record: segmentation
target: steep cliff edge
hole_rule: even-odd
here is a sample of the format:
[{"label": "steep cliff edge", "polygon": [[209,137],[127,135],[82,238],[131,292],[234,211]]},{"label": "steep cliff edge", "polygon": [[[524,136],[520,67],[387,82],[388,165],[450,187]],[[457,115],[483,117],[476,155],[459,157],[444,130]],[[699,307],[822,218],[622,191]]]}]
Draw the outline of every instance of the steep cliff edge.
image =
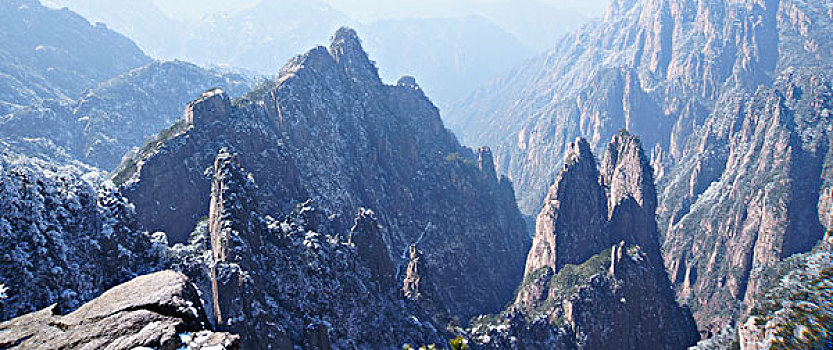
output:
[{"label": "steep cliff edge", "polygon": [[830,83],[826,75],[803,70],[791,70],[780,76],[772,88],[761,88],[753,96],[739,95],[706,122],[707,127],[693,135],[684,152],[686,156],[677,170],[671,172],[663,195],[666,199],[658,211],[661,226],[666,227],[663,247],[667,268],[680,300],[691,306],[702,328],[716,330],[749,311],[759,296],[774,282],[772,269],[779,261],[792,255],[810,250],[823,235],[829,212],[824,209],[825,196],[830,190],[830,174],[833,115]]},{"label": "steep cliff edge", "polygon": [[492,146],[499,173],[507,174],[515,183],[521,209],[528,214],[536,211],[551,179],[557,175],[569,141],[578,136],[585,137],[593,151],[603,152],[604,142],[622,127],[641,135],[658,185],[657,222],[664,260],[680,302],[690,305],[701,329],[707,334],[716,332],[744,315],[771,282],[770,266],[791,255],[808,251],[828,228],[831,206],[830,105],[828,72],[833,65],[831,33],[833,23],[828,2],[789,0],[694,1],[688,0],[614,1],[605,17],[562,38],[550,53],[531,61],[462,102],[448,116],[448,123],[469,141]]},{"label": "steep cliff edge", "polygon": [[609,143],[600,172],[587,141],[582,138],[570,144],[563,168],[552,187],[537,222],[536,233],[527,261],[527,270],[523,282],[518,288],[514,304],[497,318],[483,317],[476,319],[470,333],[474,341],[487,348],[544,349],[548,348],[569,349],[683,349],[698,341],[697,327],[689,311],[677,305],[663,266],[658,246],[658,233],[654,215],[656,199],[651,168],[637,138],[621,130]]},{"label": "steep cliff edge", "polygon": [[602,151],[605,142],[622,127],[642,136],[645,147],[656,157],[655,170],[661,174],[678,160],[690,134],[701,126],[709,114],[721,107],[720,98],[739,89],[752,93],[761,85],[769,85],[788,67],[829,70],[832,65],[833,42],[828,34],[833,28],[828,4],[819,1],[787,0],[700,1],[692,0],[638,0],[612,2],[605,16],[561,38],[549,52],[525,63],[457,103],[444,117],[449,125],[469,143],[490,145],[495,151],[497,168],[515,182],[522,211],[527,214],[537,212],[547,187],[558,171],[569,141],[579,136],[586,137],[594,151]]},{"label": "steep cliff edge", "polygon": [[[240,100],[230,101],[219,92],[194,103],[201,104],[216,100],[230,107],[228,113],[204,112],[192,105],[193,124],[170,133],[170,138],[156,143],[142,154],[126,162],[122,173],[126,181],[121,188],[135,205],[144,229],[165,231],[173,243],[185,241],[197,221],[208,214],[211,179],[203,172],[212,165],[219,148],[228,147],[241,155],[241,164],[258,179],[259,211],[280,218],[309,199],[336,225],[333,233],[346,237],[360,206],[374,211],[394,266],[407,264],[407,255],[399,255],[412,244],[418,244],[432,273],[438,300],[451,311],[466,318],[482,312],[499,310],[512,296],[513,285],[520,281],[524,257],[529,243],[509,180],[495,176],[489,150],[473,151],[460,145],[449,131],[444,128],[437,110],[413,81],[392,86],[383,85],[354,31],[344,28],[336,33],[329,48],[318,47],[288,63],[273,81],[269,81]],[[504,262],[496,266],[487,262],[496,260]]]},{"label": "steep cliff edge", "polygon": [[[225,147],[218,152],[212,170],[211,210],[206,223],[198,227],[189,246],[174,246],[173,266],[189,274],[201,288],[209,309],[209,316],[218,329],[240,334],[243,348],[266,348],[291,349],[296,346],[314,349],[347,348],[397,348],[406,343],[418,344],[435,343],[446,337],[440,325],[434,326],[430,317],[418,308],[405,305],[392,277],[395,271],[386,246],[383,242],[372,212],[363,208],[359,213],[349,242],[334,229],[334,223],[310,202],[301,204],[281,221],[258,213],[258,187],[252,174],[242,167],[242,157]],[[210,258],[203,258],[207,251]]]}]

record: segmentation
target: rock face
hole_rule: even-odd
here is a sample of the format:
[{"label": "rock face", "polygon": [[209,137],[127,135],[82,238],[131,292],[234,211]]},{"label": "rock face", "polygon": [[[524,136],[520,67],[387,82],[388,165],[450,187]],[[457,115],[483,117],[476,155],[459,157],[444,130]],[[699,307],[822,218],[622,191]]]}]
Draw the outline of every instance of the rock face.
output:
[{"label": "rock face", "polygon": [[71,96],[76,100],[62,99],[50,99],[15,111],[0,118],[0,132],[6,141],[15,143],[5,148],[12,149],[19,153],[60,161],[53,153],[36,152],[40,144],[50,144],[68,154],[71,158],[105,170],[111,170],[117,166],[125,154],[140,146],[157,133],[175,123],[181,116],[182,107],[196,95],[210,87],[220,87],[232,95],[240,95],[249,88],[248,80],[239,75],[206,70],[185,62],[176,62],[153,63],[128,71],[95,85],[91,85],[85,93]]},{"label": "rock face", "polygon": [[[515,303],[495,324],[481,318],[472,329],[472,337],[487,348],[522,348],[641,349],[645,348],[682,349],[697,342],[698,337],[695,323],[689,311],[676,305],[658,248],[658,232],[653,214],[656,207],[656,193],[653,186],[653,172],[641,148],[639,139],[621,130],[608,145],[600,173],[587,141],[580,139],[570,145],[562,170],[548,194],[547,201],[537,221],[536,234],[528,257],[526,275],[517,293]],[[524,327],[515,326],[519,317],[536,321]],[[581,234],[576,234],[578,225],[583,225]]]},{"label": "rock face", "polygon": [[546,198],[544,206],[536,221],[536,231],[531,249],[527,259],[525,274],[529,275],[542,268],[549,268],[557,271],[566,264],[579,264],[613,244],[608,228],[606,195],[599,181],[599,171],[594,157],[586,140],[579,139],[568,148],[562,172],[558,175]]},{"label": "rock face", "polygon": [[166,349],[237,349],[239,345],[239,336],[207,331],[208,322],[197,291],[183,274],[171,271],[163,271],[138,277],[113,288],[69,314],[61,315],[54,305],[40,311],[21,316],[0,324],[0,347],[35,349],[100,348],[127,350],[139,347]]},{"label": "rock face", "polygon": [[405,298],[411,300],[418,300],[423,297],[424,290],[426,283],[422,280],[426,278],[426,267],[422,252],[418,250],[414,244],[409,247],[409,259],[404,278],[402,291]]},{"label": "rock face", "polygon": [[830,81],[824,75],[795,69],[786,73],[778,79],[772,88],[762,89],[752,96],[739,96],[706,121],[707,127],[695,134],[683,152],[687,159],[667,177],[670,181],[663,194],[666,205],[659,208],[659,217],[666,227],[664,249],[666,265],[681,301],[691,305],[702,328],[718,329],[753,306],[756,300],[774,281],[771,269],[781,260],[793,254],[810,250],[823,234],[825,220],[820,219],[820,201],[830,185],[831,146],[833,119]]},{"label": "rock face", "polygon": [[[654,183],[653,170],[638,138],[628,134],[626,130],[620,130],[606,147],[601,165],[601,181],[605,188],[607,195],[607,215],[612,238],[638,245],[649,252],[651,257],[660,257],[658,231],[656,219],[657,201],[657,195]],[[656,259],[655,264],[662,261]]]},{"label": "rock face", "polygon": [[[203,93],[199,99],[191,102],[186,106],[183,118],[186,124],[192,125],[199,124],[206,124],[221,120],[229,115],[231,107],[228,95],[221,88],[214,88]],[[200,119],[194,120],[195,115]]]},{"label": "rock face", "polygon": [[[251,173],[241,167],[243,158],[228,148],[218,151],[212,171],[211,209],[204,232],[199,225],[194,235],[210,242],[210,248],[195,237],[188,247],[176,246],[172,265],[192,276],[211,306],[210,316],[218,329],[240,334],[243,348],[266,348],[291,349],[295,346],[310,348],[397,348],[406,343],[422,344],[441,341],[443,337],[431,323],[430,318],[420,310],[407,308],[397,293],[393,293],[393,266],[380,260],[390,256],[386,246],[373,237],[375,221],[369,211],[361,211],[355,221],[353,243],[346,242],[333,230],[334,224],[310,203],[304,203],[281,221],[258,214],[257,186]],[[211,259],[201,258],[208,247]]]},{"label": "rock face", "polygon": [[[722,328],[749,308],[767,284],[766,267],[783,258],[810,249],[823,233],[831,207],[829,147],[829,100],[825,73],[832,67],[833,41],[828,34],[833,28],[828,3],[795,0],[737,1],[643,0],[614,2],[605,17],[562,38],[551,52],[531,61],[452,108],[447,121],[469,141],[492,146],[498,171],[507,175],[515,182],[521,209],[528,214],[536,211],[551,179],[557,175],[570,140],[583,135],[593,151],[603,151],[604,143],[621,128],[643,135],[644,148],[651,150],[649,161],[655,169],[659,199],[656,205],[663,255],[680,301],[692,306],[701,329],[708,333]],[[634,228],[648,224],[651,203],[643,203],[642,210],[622,210],[634,213],[632,217],[618,217],[615,227],[636,232],[651,232]],[[633,194],[633,201],[626,199],[619,205],[640,208],[640,195]],[[604,183],[613,192],[616,184]]]},{"label": "rock face", "polygon": [[[257,253],[265,228],[255,213],[254,183],[248,179],[240,164],[238,157],[227,149],[220,149],[214,164],[209,217],[209,232],[213,262],[211,266],[211,290],[214,321],[219,329],[238,329],[239,325],[234,324],[246,319],[248,310],[245,299],[250,299],[257,283],[262,282],[251,276],[244,276],[246,270],[259,270],[257,265],[251,266],[251,257]],[[257,329],[242,335],[251,344],[255,344],[252,335]]]},{"label": "rock face", "polygon": [[350,230],[349,243],[355,245],[359,256],[369,268],[374,278],[380,287],[387,288],[396,284],[394,275],[395,269],[392,261],[380,227],[374,213],[371,210],[360,208],[354,224]]},{"label": "rock face", "polygon": [[684,349],[694,344],[699,339],[694,321],[689,311],[677,306],[669,289],[666,274],[659,272],[663,268],[652,264],[650,256],[641,250],[639,246],[627,247],[623,244],[612,246],[610,253],[610,263],[606,274],[591,277],[576,293],[563,303],[564,318],[575,335],[579,348],[592,349]]},{"label": "rock face", "polygon": [[824,349],[833,345],[833,326],[830,321],[833,310],[833,262],[833,236],[829,230],[827,236],[810,253],[793,256],[784,263],[789,266],[778,284],[768,291],[753,311],[751,316],[739,328],[739,342],[741,349],[750,350],[797,348]]},{"label": "rock face", "polygon": [[498,169],[512,178],[517,188],[522,211],[527,214],[536,213],[547,187],[557,173],[568,143],[577,136],[585,136],[595,151],[602,151],[605,142],[622,127],[642,136],[647,150],[659,146],[664,154],[661,172],[678,160],[688,137],[719,104],[720,96],[739,88],[753,93],[759,84],[770,85],[787,67],[830,68],[833,43],[827,34],[833,27],[827,4],[797,0],[694,1],[690,0],[638,0],[613,3],[603,17],[561,38],[549,52],[520,66],[495,82],[483,87],[449,109],[445,121],[469,143],[490,145],[495,151]]},{"label": "rock face", "polygon": [[[200,111],[193,109],[194,128],[183,128],[151,150],[125,162],[124,174],[132,174],[122,187],[140,214],[141,225],[149,231],[165,231],[173,243],[184,242],[199,219],[208,215],[211,180],[203,172],[212,165],[219,148],[228,147],[241,155],[241,165],[259,179],[258,200],[260,213],[282,218],[299,204],[310,200],[335,225],[332,233],[346,238],[355,214],[362,207],[374,211],[388,252],[405,252],[415,242],[424,252],[441,303],[464,318],[486,311],[496,311],[512,298],[513,285],[519,281],[529,241],[508,180],[494,176],[488,151],[476,156],[472,150],[461,146],[443,126],[437,110],[415,84],[383,85],[354,31],[345,28],[337,31],[329,48],[319,47],[292,60],[275,78],[231,105],[228,115],[211,123],[200,123]],[[407,255],[390,254],[394,266],[406,265]],[[496,266],[485,262],[496,260],[504,262]],[[222,106],[230,103],[215,95]]]}]

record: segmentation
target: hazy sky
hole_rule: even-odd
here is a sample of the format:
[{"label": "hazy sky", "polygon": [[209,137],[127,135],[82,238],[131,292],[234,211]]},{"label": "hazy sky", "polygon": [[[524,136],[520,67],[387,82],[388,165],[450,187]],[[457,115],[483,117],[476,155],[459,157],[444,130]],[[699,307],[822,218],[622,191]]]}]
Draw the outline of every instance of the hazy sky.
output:
[{"label": "hazy sky", "polygon": [[[507,1],[503,0],[322,0],[328,3],[334,8],[360,21],[368,22],[379,19],[411,17],[417,16],[426,17],[449,17],[467,15],[466,11],[468,7],[475,13],[474,7],[483,3]],[[232,2],[227,0],[154,0],[158,7],[170,15],[179,16],[198,17],[208,13],[224,10],[230,10],[255,4],[261,0],[237,0]],[[600,16],[610,0],[536,0],[556,7],[572,9],[582,13],[586,16],[593,17]],[[508,0],[509,1],[533,1],[531,0]],[[263,0],[267,1],[285,1],[283,0]]]}]

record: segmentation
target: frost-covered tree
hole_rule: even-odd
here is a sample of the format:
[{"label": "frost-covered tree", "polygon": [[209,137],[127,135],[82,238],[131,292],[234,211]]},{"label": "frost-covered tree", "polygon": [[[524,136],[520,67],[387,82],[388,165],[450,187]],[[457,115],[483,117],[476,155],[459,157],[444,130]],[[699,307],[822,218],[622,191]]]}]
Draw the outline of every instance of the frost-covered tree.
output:
[{"label": "frost-covered tree", "polygon": [[5,154],[0,156],[0,248],[0,282],[5,288],[5,299],[0,306],[0,321],[56,303],[66,309],[74,309],[109,288],[142,273],[155,269],[160,258],[154,249],[154,241],[145,233],[139,231],[133,217],[133,209],[112,185],[95,183],[94,177],[85,177],[79,169],[72,166],[56,166],[35,159]]}]

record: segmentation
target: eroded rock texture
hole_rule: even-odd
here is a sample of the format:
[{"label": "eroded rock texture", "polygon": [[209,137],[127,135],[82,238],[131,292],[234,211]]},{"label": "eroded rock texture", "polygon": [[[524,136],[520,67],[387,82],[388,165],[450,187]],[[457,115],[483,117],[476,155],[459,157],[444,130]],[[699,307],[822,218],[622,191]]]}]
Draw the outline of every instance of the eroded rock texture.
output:
[{"label": "eroded rock texture", "polygon": [[570,145],[562,170],[551,189],[537,222],[536,233],[527,261],[527,269],[523,283],[519,286],[514,305],[495,319],[486,317],[478,319],[471,331],[472,340],[487,348],[640,349],[683,349],[697,342],[698,336],[694,320],[688,310],[677,305],[664,269],[658,246],[659,238],[655,219],[656,197],[653,182],[653,172],[637,138],[621,130],[609,143],[600,172],[587,141],[580,139]]},{"label": "eroded rock texture", "polygon": [[0,347],[26,349],[133,349],[139,347],[163,349],[239,349],[239,337],[231,334],[211,332],[197,291],[183,274],[171,271],[162,271],[138,277],[113,288],[69,314],[61,315],[54,305],[41,310],[0,323]]},{"label": "eroded rock texture", "polygon": [[[129,179],[121,188],[136,207],[140,223],[149,231],[166,231],[172,243],[185,242],[197,221],[209,214],[211,181],[205,170],[211,167],[220,148],[228,147],[240,155],[241,163],[258,181],[258,208],[265,216],[282,217],[310,198],[322,215],[333,223],[332,233],[345,238],[360,207],[373,210],[394,266],[407,265],[407,248],[416,243],[424,253],[437,292],[436,299],[463,319],[484,312],[498,310],[511,299],[514,287],[520,279],[529,241],[508,180],[495,176],[489,151],[476,153],[460,145],[442,123],[437,110],[420,90],[406,84],[384,86],[353,29],[339,29],[328,48],[319,47],[293,59],[276,77],[237,102],[223,100],[223,94],[215,94],[191,104],[193,126],[168,131],[169,138],[157,142],[144,153],[124,163],[120,174]],[[215,100],[224,108],[200,107]],[[231,106],[227,114],[218,113],[227,106]]]},{"label": "eroded rock texture", "polygon": [[[602,152],[608,139],[621,128],[642,135],[659,193],[657,222],[664,254],[679,300],[692,306],[701,329],[707,333],[717,331],[743,315],[757,295],[766,289],[767,266],[795,253],[808,251],[828,227],[831,202],[828,80],[824,73],[831,69],[833,19],[829,15],[829,4],[822,1],[784,0],[725,0],[713,1],[671,0],[615,1],[602,18],[562,38],[551,51],[517,69],[458,104],[448,115],[448,123],[470,142],[492,146],[498,171],[509,176],[515,183],[521,209],[527,214],[536,213],[552,178],[558,174],[564,154],[569,153],[569,141],[579,136],[586,138],[592,150]],[[622,218],[625,227],[643,221],[636,217]]]},{"label": "eroded rock texture", "polygon": [[212,170],[212,185],[209,217],[198,225],[187,246],[176,245],[172,266],[191,275],[202,291],[209,310],[209,316],[218,329],[239,334],[244,348],[264,348],[291,349],[296,346],[307,348],[398,348],[407,343],[418,344],[437,343],[447,336],[440,324],[434,327],[432,317],[417,307],[403,304],[401,295],[394,284],[394,266],[390,261],[390,253],[381,238],[378,226],[370,210],[362,209],[355,221],[350,242],[335,229],[336,224],[310,202],[301,203],[280,221],[259,213],[259,193],[253,174],[241,166],[245,158],[228,148],[218,151]]},{"label": "eroded rock texture", "polygon": [[669,177],[670,181],[663,195],[667,204],[659,208],[659,217],[666,227],[664,247],[667,268],[681,300],[690,304],[703,328],[719,329],[736,316],[748,311],[758,297],[774,282],[771,270],[779,261],[793,254],[810,250],[826,231],[818,211],[821,195],[830,185],[830,148],[832,119],[830,82],[824,75],[794,69],[781,76],[772,88],[758,90],[755,95],[740,95],[732,99],[706,122],[707,127],[693,135],[684,152],[687,157]]}]

